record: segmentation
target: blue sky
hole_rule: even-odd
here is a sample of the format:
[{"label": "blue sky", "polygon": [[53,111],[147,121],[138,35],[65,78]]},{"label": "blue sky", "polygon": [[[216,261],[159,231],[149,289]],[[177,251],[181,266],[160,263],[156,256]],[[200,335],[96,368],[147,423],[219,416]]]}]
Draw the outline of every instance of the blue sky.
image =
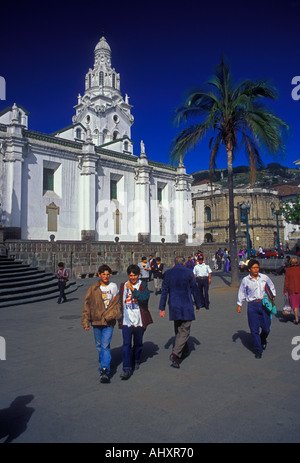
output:
[{"label": "blue sky", "polygon": [[[276,160],[264,153],[264,164],[275,161],[290,167],[296,166],[292,163],[300,158],[300,101],[292,98],[292,78],[300,75],[299,45],[300,41],[299,23],[300,9],[300,0],[271,1],[265,0],[214,2],[187,0],[179,2],[166,0],[138,1],[119,1],[59,2],[55,0],[50,3],[21,2],[17,0],[1,6],[0,55],[0,75],[6,80],[6,101],[0,101],[0,111],[16,102],[30,112],[28,128],[49,134],[71,124],[78,93],[83,94],[85,74],[94,62],[94,49],[103,33],[112,49],[112,65],[121,76],[121,93],[129,95],[135,121],[132,127],[132,139],[134,143],[134,154],[139,155],[140,139],[144,141],[147,155],[150,159],[165,162],[169,162],[169,146],[179,129],[171,125],[171,118],[175,107],[180,105],[186,90],[191,87],[201,85],[209,79],[222,54],[229,60],[235,81],[239,82],[245,78],[270,80],[278,89],[279,99],[272,106],[281,118],[290,124],[291,132],[286,144],[286,158],[279,156]],[[208,138],[187,155],[184,162],[188,173],[209,168]],[[217,168],[226,168],[226,156],[223,150],[217,160]],[[241,152],[234,165],[248,164]]]}]

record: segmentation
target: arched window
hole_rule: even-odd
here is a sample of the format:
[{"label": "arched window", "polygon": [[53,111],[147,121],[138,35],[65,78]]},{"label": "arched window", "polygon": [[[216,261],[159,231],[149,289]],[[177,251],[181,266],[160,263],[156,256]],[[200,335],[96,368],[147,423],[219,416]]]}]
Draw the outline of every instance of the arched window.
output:
[{"label": "arched window", "polygon": [[103,86],[104,84],[104,75],[103,71],[100,71],[99,74],[99,85]]},{"label": "arched window", "polygon": [[115,88],[115,74],[113,74],[112,77],[112,87]]},{"label": "arched window", "polygon": [[208,233],[205,235],[205,241],[206,243],[210,243],[213,242],[213,238],[212,234]]},{"label": "arched window", "polygon": [[211,222],[211,208],[208,206],[206,206],[205,209],[205,222]]},{"label": "arched window", "polygon": [[77,139],[81,139],[81,129],[77,128],[76,131],[76,137]]},{"label": "arched window", "polygon": [[107,143],[107,142],[111,141],[111,136],[110,132],[106,129],[104,129],[103,132],[103,143]]}]

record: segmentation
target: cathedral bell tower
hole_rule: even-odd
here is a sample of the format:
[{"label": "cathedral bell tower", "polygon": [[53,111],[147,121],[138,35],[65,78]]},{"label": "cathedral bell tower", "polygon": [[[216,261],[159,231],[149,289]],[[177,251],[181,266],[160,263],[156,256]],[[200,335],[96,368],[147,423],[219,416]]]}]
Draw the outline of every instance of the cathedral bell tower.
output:
[{"label": "cathedral bell tower", "polygon": [[75,106],[76,114],[73,118],[73,124],[77,126],[82,126],[91,133],[92,141],[96,146],[105,145],[112,150],[124,152],[132,155],[131,128],[134,119],[131,113],[131,107],[128,95],[123,99],[120,89],[120,76],[111,65],[111,49],[104,37],[102,37],[96,46],[94,52],[94,68],[89,70],[85,78],[85,92],[83,96],[78,95],[78,104]]}]

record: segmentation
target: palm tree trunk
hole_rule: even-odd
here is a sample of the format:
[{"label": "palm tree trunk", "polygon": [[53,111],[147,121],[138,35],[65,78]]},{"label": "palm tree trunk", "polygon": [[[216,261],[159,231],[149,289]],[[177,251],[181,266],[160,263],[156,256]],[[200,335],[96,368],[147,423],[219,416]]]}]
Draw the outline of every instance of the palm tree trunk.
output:
[{"label": "palm tree trunk", "polygon": [[228,178],[229,204],[229,244],[231,264],[231,287],[238,287],[240,283],[239,274],[238,256],[237,252],[236,231],[235,219],[234,208],[234,202],[233,179],[233,172],[232,159],[233,155],[232,150],[233,149],[227,148],[227,156]]}]

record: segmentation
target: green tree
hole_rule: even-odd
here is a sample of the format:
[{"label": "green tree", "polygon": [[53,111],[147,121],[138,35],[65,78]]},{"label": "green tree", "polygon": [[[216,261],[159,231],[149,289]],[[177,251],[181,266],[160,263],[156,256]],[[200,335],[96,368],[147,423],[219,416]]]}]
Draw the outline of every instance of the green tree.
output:
[{"label": "green tree", "polygon": [[281,206],[280,211],[284,217],[286,221],[286,222],[298,225],[300,225],[300,195],[297,195],[295,199],[287,201],[284,201]]},{"label": "green tree", "polygon": [[239,286],[239,276],[234,209],[233,184],[233,161],[239,149],[243,148],[249,160],[251,173],[251,183],[254,184],[257,167],[261,167],[263,163],[260,154],[261,147],[265,149],[273,155],[284,151],[283,132],[288,129],[288,125],[264,104],[265,99],[275,100],[277,96],[274,88],[266,81],[258,81],[246,80],[236,86],[233,82],[229,66],[222,57],[219,65],[215,69],[214,77],[206,83],[205,89],[193,89],[189,91],[183,105],[175,110],[174,121],[179,125],[197,118],[200,122],[186,127],[178,133],[171,145],[170,159],[181,164],[184,156],[210,133],[211,137],[209,142],[210,156],[210,174],[216,168],[216,159],[222,145],[225,147],[227,155],[229,202],[229,235],[232,273],[231,286]]}]

